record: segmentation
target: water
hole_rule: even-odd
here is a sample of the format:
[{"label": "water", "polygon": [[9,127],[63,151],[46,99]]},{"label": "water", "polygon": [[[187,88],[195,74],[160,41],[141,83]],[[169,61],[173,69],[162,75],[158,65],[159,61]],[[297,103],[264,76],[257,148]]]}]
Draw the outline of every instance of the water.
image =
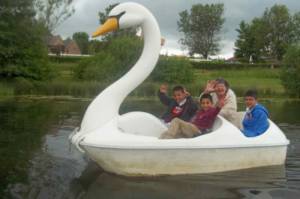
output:
[{"label": "water", "polygon": [[[213,174],[143,178],[129,178],[106,173],[71,146],[67,140],[68,135],[79,124],[89,102],[77,100],[70,101],[58,100],[40,100],[9,99],[0,101],[0,197],[7,198],[33,199],[88,198],[182,198],[283,198],[300,198],[300,101],[265,101],[261,102],[270,110],[272,120],[276,122],[285,133],[291,143],[288,149],[286,165],[251,169]],[[164,107],[156,101],[126,101],[122,106],[122,112],[138,110],[146,111],[159,115]]]}]

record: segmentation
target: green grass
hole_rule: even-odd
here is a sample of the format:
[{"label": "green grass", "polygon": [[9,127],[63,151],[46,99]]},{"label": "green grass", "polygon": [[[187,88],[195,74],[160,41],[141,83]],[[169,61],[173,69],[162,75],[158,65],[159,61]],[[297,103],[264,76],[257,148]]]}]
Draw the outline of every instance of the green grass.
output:
[{"label": "green grass", "polygon": [[0,96],[10,96],[14,95],[14,88],[9,84],[5,82],[0,82]]},{"label": "green grass", "polygon": [[70,63],[64,62],[60,63],[56,62],[50,62],[50,67],[52,67],[55,72],[55,76],[54,81],[72,81],[73,79],[73,69],[76,65],[78,63]]},{"label": "green grass", "polygon": [[279,78],[280,73],[280,69],[256,68],[255,69],[251,68],[252,69],[232,69],[224,70],[226,69],[218,70],[195,70],[196,78],[195,84],[198,85],[204,86],[207,81],[213,79],[220,77],[222,77],[228,81],[231,86],[236,92],[238,95],[242,96],[244,91],[248,89],[253,88],[257,89],[262,95],[272,95],[279,96],[284,94],[284,89]]}]

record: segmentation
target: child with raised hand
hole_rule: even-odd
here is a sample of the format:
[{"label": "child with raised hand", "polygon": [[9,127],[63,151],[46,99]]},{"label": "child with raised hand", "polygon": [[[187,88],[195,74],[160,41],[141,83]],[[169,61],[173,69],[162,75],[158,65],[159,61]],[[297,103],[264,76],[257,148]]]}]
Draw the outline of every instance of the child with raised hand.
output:
[{"label": "child with raised hand", "polygon": [[257,92],[254,90],[248,90],[245,94],[245,103],[247,107],[247,110],[242,123],[243,125],[243,129],[242,131],[246,137],[253,137],[258,136],[262,134],[267,130],[269,126],[268,117],[269,115],[267,110],[264,106],[260,105],[257,101]]},{"label": "child with raised hand", "polygon": [[169,129],[160,136],[160,139],[165,139],[180,138],[184,137],[185,138],[190,138],[195,137],[210,131],[212,127],[216,117],[224,105],[224,100],[220,100],[218,106],[214,107],[212,103],[212,98],[210,94],[203,94],[200,99],[200,102],[201,110],[197,111],[196,115],[188,122],[182,120],[178,118],[175,118],[171,121]]},{"label": "child with raised hand", "polygon": [[197,105],[193,100],[191,96],[187,93],[183,86],[178,85],[173,88],[173,98],[167,96],[168,87],[166,84],[162,84],[158,92],[158,96],[161,102],[168,107],[166,112],[163,114],[162,118],[165,123],[169,123],[172,119],[177,118],[179,118],[185,121],[189,121],[194,115],[198,109]]}]

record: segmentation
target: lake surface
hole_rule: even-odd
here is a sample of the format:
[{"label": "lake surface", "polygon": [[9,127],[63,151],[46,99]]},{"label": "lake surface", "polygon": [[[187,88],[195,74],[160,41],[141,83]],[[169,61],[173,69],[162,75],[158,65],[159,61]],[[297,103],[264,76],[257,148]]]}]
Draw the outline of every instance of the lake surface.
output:
[{"label": "lake surface", "polygon": [[[80,125],[82,116],[90,101],[73,100],[9,99],[1,99],[0,105],[0,198],[36,199],[53,199],[76,198],[80,199],[93,198],[152,198],[233,198],[279,198],[300,199],[300,101],[266,100],[262,102],[269,110],[272,118],[285,133],[291,143],[288,149],[286,165],[251,169],[213,174],[198,175],[137,178],[122,177],[104,172],[96,165],[69,145],[67,138],[74,128]],[[122,105],[122,113],[130,111],[143,110],[160,116],[164,108],[158,101],[137,101],[129,100]],[[239,109],[244,109],[241,103]]]}]

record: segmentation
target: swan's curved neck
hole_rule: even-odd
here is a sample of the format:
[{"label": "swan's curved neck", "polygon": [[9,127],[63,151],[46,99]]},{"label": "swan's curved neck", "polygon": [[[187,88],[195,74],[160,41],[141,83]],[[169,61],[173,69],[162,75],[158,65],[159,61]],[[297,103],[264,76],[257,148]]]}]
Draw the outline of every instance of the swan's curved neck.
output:
[{"label": "swan's curved neck", "polygon": [[160,50],[160,41],[161,37],[159,28],[157,23],[155,19],[149,11],[145,17],[142,26],[141,26],[143,34],[144,42],[144,46],[142,54],[137,62],[124,76],[114,83],[107,88],[98,95],[89,106],[86,112],[81,125],[81,132],[86,133],[90,132],[104,125],[119,115],[119,110],[120,106],[123,101],[129,94],[132,91],[147,78],[154,68],[158,59]]}]

